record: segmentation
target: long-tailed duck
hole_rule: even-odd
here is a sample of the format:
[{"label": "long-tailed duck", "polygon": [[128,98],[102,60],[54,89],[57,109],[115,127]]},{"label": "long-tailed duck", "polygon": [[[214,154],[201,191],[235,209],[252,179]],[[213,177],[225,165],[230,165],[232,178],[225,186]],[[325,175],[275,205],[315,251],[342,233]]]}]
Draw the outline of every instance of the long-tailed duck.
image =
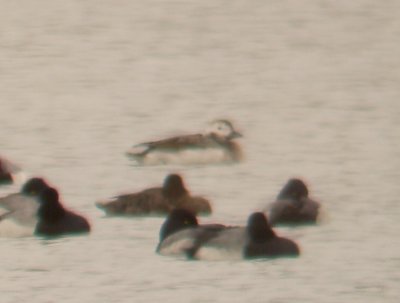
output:
[{"label": "long-tailed duck", "polygon": [[198,134],[178,136],[162,140],[142,143],[134,146],[127,151],[127,155],[133,159],[139,165],[155,165],[170,164],[193,165],[223,163],[231,163],[240,161],[242,158],[242,152],[240,146],[233,140],[242,136],[239,132],[234,129],[233,125],[230,121],[221,119],[213,121],[209,126],[204,134]]}]

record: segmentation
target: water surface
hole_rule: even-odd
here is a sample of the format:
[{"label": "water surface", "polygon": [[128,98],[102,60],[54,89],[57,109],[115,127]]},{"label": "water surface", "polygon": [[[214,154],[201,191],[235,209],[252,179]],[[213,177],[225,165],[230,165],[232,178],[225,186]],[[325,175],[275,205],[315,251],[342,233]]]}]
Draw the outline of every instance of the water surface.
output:
[{"label": "water surface", "polygon": [[[395,1],[305,1],[112,1],[43,1],[0,1],[0,84],[1,154],[21,165],[28,174],[44,176],[59,189],[66,205],[88,217],[94,229],[89,236],[45,240],[29,236],[17,237],[2,235],[0,255],[2,259],[0,290],[3,302],[144,302],[160,300],[167,302],[349,302],[397,302],[399,295],[399,182],[400,178],[399,101],[399,4]],[[325,215],[320,225],[297,228],[279,228],[277,232],[298,242],[302,250],[301,258],[266,261],[187,262],[154,254],[162,218],[106,218],[94,205],[95,201],[118,193],[133,191],[160,184],[169,172],[182,172],[190,191],[207,196],[213,202],[214,214],[200,221],[243,225],[251,212],[267,205],[290,177],[301,177],[309,184],[312,197],[322,201]],[[244,162],[234,166],[172,167],[135,167],[123,154],[133,144],[177,134],[201,131],[207,122],[219,117],[231,119],[246,136],[241,140],[246,157]],[[17,190],[17,186],[0,188],[1,195]]]}]

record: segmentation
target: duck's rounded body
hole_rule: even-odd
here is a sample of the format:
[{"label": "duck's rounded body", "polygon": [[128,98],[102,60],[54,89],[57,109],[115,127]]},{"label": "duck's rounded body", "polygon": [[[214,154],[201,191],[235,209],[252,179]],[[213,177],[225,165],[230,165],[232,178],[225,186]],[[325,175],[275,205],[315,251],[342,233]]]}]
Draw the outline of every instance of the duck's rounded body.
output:
[{"label": "duck's rounded body", "polygon": [[219,224],[213,224],[199,225],[194,215],[184,210],[176,209],[170,215],[161,227],[160,234],[160,241],[156,250],[160,255],[178,256],[200,260],[239,259],[268,258],[294,256],[298,256],[300,252],[296,243],[289,239],[276,236],[269,225],[265,216],[261,213],[255,213],[250,216],[246,227],[232,227]]},{"label": "duck's rounded body", "polygon": [[227,120],[217,120],[212,122],[209,129],[203,134],[199,134],[179,136],[156,141],[142,143],[134,146],[126,152],[128,156],[135,160],[138,165],[157,165],[170,164],[193,165],[224,163],[233,163],[242,160],[242,152],[240,147],[233,139],[241,137],[241,134],[236,131],[231,123]]},{"label": "duck's rounded body", "polygon": [[38,222],[35,229],[35,235],[49,237],[81,234],[90,232],[90,225],[86,218],[82,216],[64,208],[59,200],[58,192],[53,188],[48,188],[43,190],[40,196],[40,206],[38,210]]},{"label": "duck's rounded body", "polygon": [[308,193],[308,188],[302,180],[298,179],[290,179],[282,189],[278,195],[276,201],[271,204],[268,211],[269,213],[269,221],[271,225],[287,225],[310,224],[314,224],[317,222],[319,213],[320,203],[309,198]]},{"label": "duck's rounded body", "polygon": [[203,242],[215,237],[223,230],[227,227],[223,225],[217,224],[199,225],[196,216],[190,211],[186,209],[177,208],[172,210],[163,224],[160,229],[159,238],[159,243],[156,249],[157,252],[162,255],[183,256],[191,259],[196,258],[197,252],[203,243]]},{"label": "duck's rounded body", "polygon": [[44,179],[35,177],[28,180],[22,187],[19,193],[10,194],[4,197],[0,198],[0,208],[7,212],[3,214],[3,218],[11,219],[20,225],[25,226],[32,227],[36,225],[37,221],[37,211],[40,205],[40,202],[38,198],[39,194],[46,188],[49,187],[47,183]]},{"label": "duck's rounded body", "polygon": [[247,240],[242,254],[248,259],[261,258],[293,257],[300,255],[300,250],[297,244],[292,240],[282,237],[277,236],[269,224],[265,215],[260,211],[249,216],[246,230]]},{"label": "duck's rounded body", "polygon": [[107,215],[121,216],[166,215],[173,209],[178,208],[184,208],[189,210],[196,214],[201,214],[206,215],[211,213],[211,206],[208,200],[202,197],[196,196],[191,196],[187,189],[185,187],[181,176],[174,174],[166,176],[163,187],[150,188],[136,193],[121,195],[115,197],[109,200],[96,202],[97,207],[105,211]]}]

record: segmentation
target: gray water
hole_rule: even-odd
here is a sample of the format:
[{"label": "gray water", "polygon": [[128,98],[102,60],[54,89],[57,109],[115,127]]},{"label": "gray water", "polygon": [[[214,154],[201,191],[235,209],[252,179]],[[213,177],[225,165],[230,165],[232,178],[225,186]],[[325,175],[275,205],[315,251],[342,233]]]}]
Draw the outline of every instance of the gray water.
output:
[{"label": "gray water", "polygon": [[[400,275],[399,198],[400,162],[399,157],[400,5],[398,1],[324,1],[320,0],[238,1],[207,0],[201,1],[106,1],[74,0],[2,1],[0,5],[0,118],[1,154],[22,166],[27,174],[44,176],[60,190],[64,204],[88,217],[94,229],[89,236],[45,240],[31,236],[16,237],[4,235],[0,239],[0,286],[1,302],[216,302],[398,302]],[[302,250],[301,258],[266,261],[207,261],[193,262],[160,256],[154,253],[163,218],[106,218],[94,205],[94,201],[123,192],[131,192],[159,184],[169,172],[181,172],[191,193],[207,196],[212,201],[214,214],[200,221],[243,225],[250,213],[266,206],[290,177],[301,177],[309,184],[312,197],[321,201],[324,215],[320,225],[297,228],[278,228],[276,232],[298,242]],[[201,131],[209,120],[222,117],[231,119],[245,136],[241,141],[246,158],[244,162],[234,166],[174,167],[135,167],[123,154],[132,144],[177,134]],[[16,186],[1,188],[1,194],[19,190]]]}]

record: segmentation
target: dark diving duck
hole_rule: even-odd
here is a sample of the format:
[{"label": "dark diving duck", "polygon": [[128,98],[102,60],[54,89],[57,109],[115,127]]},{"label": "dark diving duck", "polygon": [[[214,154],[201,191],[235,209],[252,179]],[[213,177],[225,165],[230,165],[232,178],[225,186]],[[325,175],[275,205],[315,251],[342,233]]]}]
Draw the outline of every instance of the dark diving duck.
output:
[{"label": "dark diving duck", "polygon": [[199,196],[192,196],[186,188],[181,176],[177,174],[170,174],[165,179],[162,187],[155,187],[146,189],[135,193],[119,195],[108,200],[96,202],[96,206],[101,209],[104,210],[107,215],[118,216],[138,216],[165,215],[169,214],[172,209],[179,208],[184,208],[196,214],[207,215],[212,212],[211,206],[208,200]]}]

